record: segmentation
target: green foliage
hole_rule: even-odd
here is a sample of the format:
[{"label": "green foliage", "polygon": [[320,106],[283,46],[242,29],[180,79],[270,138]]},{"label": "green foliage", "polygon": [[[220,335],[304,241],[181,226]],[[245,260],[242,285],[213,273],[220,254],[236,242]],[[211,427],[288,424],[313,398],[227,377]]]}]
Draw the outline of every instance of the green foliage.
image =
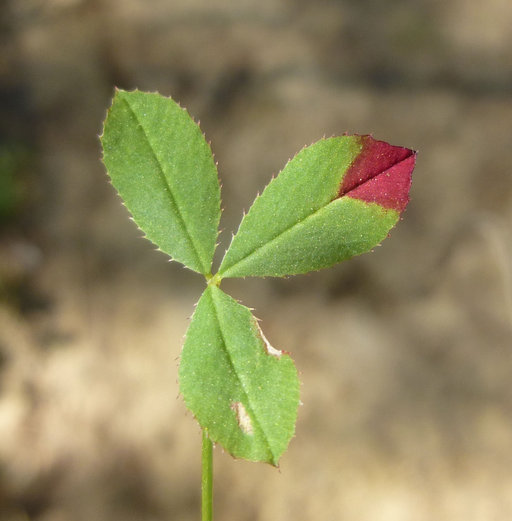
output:
[{"label": "green foliage", "polygon": [[188,408],[193,411],[201,426],[208,430],[209,436],[227,448],[234,456],[253,461],[263,461],[276,465],[293,434],[299,400],[299,383],[296,369],[289,355],[280,352],[269,346],[251,312],[217,287],[210,285],[205,291],[198,303],[186,336],[179,370],[180,388]]},{"label": "green foliage", "polygon": [[186,336],[179,369],[180,389],[186,403],[203,429],[205,439],[219,443],[234,456],[277,465],[294,432],[299,400],[299,384],[295,367],[289,355],[270,346],[249,309],[235,301],[218,287],[224,277],[281,276],[321,269],[369,250],[385,238],[407,204],[415,152],[364,136],[344,136],[321,140],[298,153],[255,201],[243,220],[216,274],[210,274],[220,216],[220,189],[212,154],[199,128],[185,111],[169,98],[140,92],[117,91],[106,121],[102,140],[105,164],[112,181],[139,226],[160,249],[189,268],[205,275],[208,285],[198,303]]},{"label": "green foliage", "polygon": [[102,141],[104,154],[103,159],[113,184],[123,199],[138,225],[161,250],[191,269],[203,274],[209,274],[216,243],[220,213],[220,191],[216,168],[211,151],[199,128],[185,111],[171,99],[138,91],[128,92],[118,90],[106,120]]}]

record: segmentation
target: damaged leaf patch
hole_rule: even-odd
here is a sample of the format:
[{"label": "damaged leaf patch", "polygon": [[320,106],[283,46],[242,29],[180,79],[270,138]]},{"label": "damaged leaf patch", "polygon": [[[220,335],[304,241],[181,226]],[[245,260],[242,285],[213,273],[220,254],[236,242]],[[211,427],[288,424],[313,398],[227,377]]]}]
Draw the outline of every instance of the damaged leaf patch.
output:
[{"label": "damaged leaf patch", "polygon": [[249,435],[253,434],[252,422],[242,402],[234,402],[231,406],[232,410],[236,412],[237,421],[240,428],[244,433]]},{"label": "damaged leaf patch", "polygon": [[377,141],[368,135],[360,137],[361,145],[361,151],[344,175],[338,197],[346,196],[366,202],[378,204],[387,209],[395,210],[400,213],[404,210],[409,201],[409,194],[416,157],[416,153],[406,148],[393,146],[383,141]]}]

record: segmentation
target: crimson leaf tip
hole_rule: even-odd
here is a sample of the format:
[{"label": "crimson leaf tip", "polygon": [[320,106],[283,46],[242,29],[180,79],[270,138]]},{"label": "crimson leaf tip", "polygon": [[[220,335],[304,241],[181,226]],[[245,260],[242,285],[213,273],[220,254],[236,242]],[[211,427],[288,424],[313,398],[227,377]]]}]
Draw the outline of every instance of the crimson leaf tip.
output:
[{"label": "crimson leaf tip", "polygon": [[387,209],[395,210],[399,213],[403,212],[409,201],[409,194],[416,157],[416,152],[407,148],[391,145],[387,142],[376,140],[371,135],[357,136],[361,143],[361,149],[344,176],[338,197],[346,196],[369,203],[376,203]]}]

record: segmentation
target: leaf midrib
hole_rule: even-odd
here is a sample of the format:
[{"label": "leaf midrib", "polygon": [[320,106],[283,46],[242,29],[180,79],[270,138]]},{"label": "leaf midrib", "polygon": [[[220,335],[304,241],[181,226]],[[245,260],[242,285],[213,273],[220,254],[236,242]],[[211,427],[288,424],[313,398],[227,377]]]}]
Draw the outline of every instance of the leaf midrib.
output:
[{"label": "leaf midrib", "polygon": [[[365,180],[361,180],[358,182],[349,190],[342,192],[340,192],[337,198],[341,198],[349,194],[361,186],[367,183],[381,175],[386,173],[391,169],[399,165],[411,157],[415,153],[410,149],[407,156],[388,167],[378,172],[372,176]],[[343,185],[343,178],[341,183]],[[350,167],[346,170],[349,171]]]},{"label": "leaf midrib", "polygon": [[263,436],[263,438],[268,450],[272,457],[272,463],[275,463],[275,456],[268,437],[260,421],[256,414],[255,409],[252,404],[250,398],[250,393],[247,391],[243,381],[238,374],[238,372],[230,352],[227,346],[227,344],[223,330],[215,297],[212,290],[210,288],[210,295],[215,312],[215,316],[218,326],[224,349],[229,363],[238,381],[247,401],[249,410],[252,412],[252,418],[259,428]]},{"label": "leaf midrib", "polygon": [[191,233],[178,203],[172,191],[172,187],[167,178],[161,161],[153,146],[148,133],[141,120],[127,99],[123,97],[121,99],[126,105],[134,118],[140,127],[147,142],[158,167],[158,172],[161,179],[168,189],[165,191],[172,206],[175,210],[175,213],[189,243],[194,256],[198,264],[198,267],[202,268],[202,273],[205,274],[210,270],[204,266],[197,246]]}]

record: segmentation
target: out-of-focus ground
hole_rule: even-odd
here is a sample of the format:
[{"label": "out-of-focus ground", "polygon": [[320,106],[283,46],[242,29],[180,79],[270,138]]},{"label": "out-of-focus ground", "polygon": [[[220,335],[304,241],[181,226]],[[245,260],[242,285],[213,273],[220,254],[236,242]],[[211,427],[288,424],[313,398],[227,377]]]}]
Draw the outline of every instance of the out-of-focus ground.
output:
[{"label": "out-of-focus ground", "polygon": [[215,151],[223,187],[222,251],[254,196],[297,150],[323,136],[357,131],[419,150],[410,206],[390,239],[372,253],[316,274],[281,280],[224,281],[223,288],[255,310],[271,343],[292,353],[304,381],[297,432],[279,470],[236,460],[215,449],[215,511],[217,520],[258,521],[504,521],[512,519],[512,5],[509,0],[468,1],[282,0],[3,0],[0,15],[0,521],[185,521],[199,519],[199,429],[178,394],[177,367],[183,335],[203,284],[200,277],[170,262],[142,238],[106,179],[97,138],[115,86],[157,91],[180,100],[200,122]]}]

